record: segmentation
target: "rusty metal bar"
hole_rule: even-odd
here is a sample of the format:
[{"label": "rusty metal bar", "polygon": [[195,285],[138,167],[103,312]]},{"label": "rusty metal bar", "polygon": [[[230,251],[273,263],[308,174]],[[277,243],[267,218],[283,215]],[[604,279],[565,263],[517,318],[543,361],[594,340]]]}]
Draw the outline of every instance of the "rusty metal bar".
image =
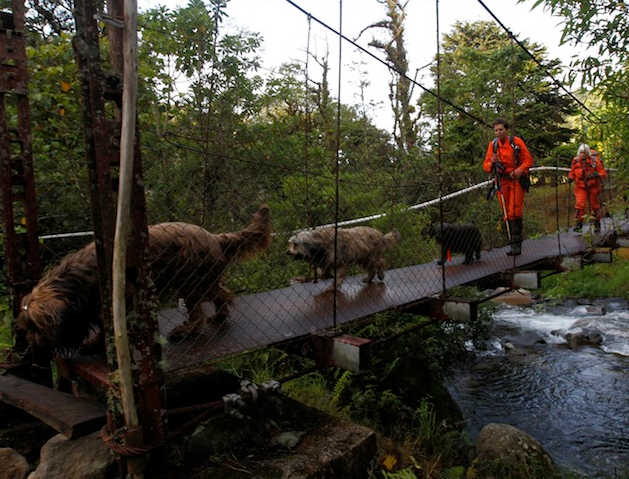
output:
[{"label": "rusty metal bar", "polygon": [[[13,315],[19,314],[19,306],[21,298],[30,291],[41,275],[42,268],[38,236],[38,219],[37,215],[32,153],[31,126],[27,84],[26,52],[24,32],[24,5],[21,1],[12,0],[13,14],[5,12],[0,25],[0,148],[2,208],[5,254]],[[12,125],[7,122],[8,113],[6,108],[15,107],[17,114],[17,125]]]},{"label": "rusty metal bar", "polygon": [[[12,12],[5,11],[0,18],[0,193],[2,197],[2,224],[4,236],[4,251],[11,308],[14,318],[19,314],[21,299],[30,292],[41,276],[42,268],[41,255],[38,237],[38,222],[32,152],[31,123],[27,84],[27,63],[24,27],[24,3],[20,0],[11,0]],[[52,385],[52,373],[49,356],[28,348],[25,336],[16,334],[13,348],[9,359],[20,366],[13,369],[14,374],[46,385]],[[17,118],[16,124],[10,124],[8,120],[15,113]]]}]

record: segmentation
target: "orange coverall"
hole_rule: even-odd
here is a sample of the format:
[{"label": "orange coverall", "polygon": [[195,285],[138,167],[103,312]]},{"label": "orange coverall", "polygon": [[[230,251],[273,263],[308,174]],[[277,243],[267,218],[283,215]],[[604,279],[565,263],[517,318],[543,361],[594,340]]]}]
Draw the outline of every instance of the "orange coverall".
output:
[{"label": "orange coverall", "polygon": [[[513,139],[514,144],[520,149],[517,165],[514,158],[514,150],[511,146],[510,140],[508,137],[504,143],[498,140],[497,156],[498,160],[504,169],[499,172],[502,192],[497,193],[503,197],[498,199],[504,201],[507,217],[504,218],[505,221],[519,219],[523,218],[524,191],[517,178],[522,175],[528,175],[530,169],[533,165],[533,159],[523,140],[514,136]],[[492,173],[492,157],[494,154],[493,139],[489,144],[483,165],[484,172]],[[511,178],[511,173],[514,173],[515,178]]]},{"label": "orange coverall", "polygon": [[[575,197],[575,216],[577,221],[581,221],[585,210],[586,202],[589,202],[590,209],[593,215],[599,221],[600,208],[599,195],[602,190],[602,179],[607,175],[600,157],[591,154],[590,158],[582,160],[578,157],[573,158],[570,171],[568,177],[574,180],[575,187],[574,191]],[[598,172],[598,176],[593,174]]]}]

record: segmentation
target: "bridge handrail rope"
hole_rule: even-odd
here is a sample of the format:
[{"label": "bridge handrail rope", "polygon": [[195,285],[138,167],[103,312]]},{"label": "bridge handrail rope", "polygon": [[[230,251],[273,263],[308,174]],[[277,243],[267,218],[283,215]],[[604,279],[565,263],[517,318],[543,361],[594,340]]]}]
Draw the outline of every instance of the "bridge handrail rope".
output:
[{"label": "bridge handrail rope", "polygon": [[[494,182],[493,178],[480,183],[434,199],[421,203],[410,206],[405,210],[416,210],[439,204],[440,201],[451,199],[481,188],[489,186]],[[319,228],[337,225],[340,226],[349,226],[387,217],[387,213],[380,213],[364,217],[324,225],[320,225],[314,228]],[[563,167],[550,167],[543,166],[539,167],[531,167],[530,172],[543,171],[560,171],[569,172],[571,168]]]},{"label": "bridge handrail rope", "polygon": [[[493,183],[494,179],[490,179],[468,187],[431,200],[410,206],[405,210],[409,211],[422,209],[439,204],[440,201],[451,199],[481,188],[488,187]],[[332,227],[336,225],[340,227],[349,226],[387,217],[388,213],[385,212],[359,218],[342,221],[335,223],[330,223],[307,228],[304,230],[309,230],[326,227]],[[39,240],[58,239],[86,236],[93,236],[93,231],[86,231],[82,232],[52,234],[39,236]],[[558,171],[569,172],[571,168],[563,167],[540,166],[540,167],[531,167],[530,172]],[[294,234],[304,229],[290,231],[288,232],[275,234]],[[607,168],[608,173],[617,170],[614,168]]]}]

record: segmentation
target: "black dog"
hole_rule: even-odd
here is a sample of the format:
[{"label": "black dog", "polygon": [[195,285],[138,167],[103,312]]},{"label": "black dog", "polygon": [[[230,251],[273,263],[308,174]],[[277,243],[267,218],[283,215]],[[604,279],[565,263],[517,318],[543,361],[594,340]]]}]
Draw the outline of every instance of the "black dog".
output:
[{"label": "black dog", "polygon": [[432,234],[435,239],[441,246],[441,258],[436,264],[443,265],[448,258],[449,260],[452,253],[465,253],[465,258],[462,264],[472,264],[475,255],[477,260],[479,260],[481,251],[482,241],[481,233],[476,225],[472,223],[454,224],[443,222],[443,230],[440,223],[434,224],[431,228]]}]

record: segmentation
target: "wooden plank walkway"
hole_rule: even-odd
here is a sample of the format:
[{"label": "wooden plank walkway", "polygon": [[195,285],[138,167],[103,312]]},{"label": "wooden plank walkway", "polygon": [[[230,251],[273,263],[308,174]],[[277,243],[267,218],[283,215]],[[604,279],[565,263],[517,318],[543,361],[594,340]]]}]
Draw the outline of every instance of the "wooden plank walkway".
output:
[{"label": "wooden plank walkway", "polygon": [[[524,240],[522,256],[511,257],[506,254],[508,247],[482,252],[481,260],[470,265],[462,265],[462,257],[456,257],[443,269],[434,262],[389,270],[383,283],[363,284],[360,276],[348,277],[336,299],[336,315],[334,315],[334,295],[325,291],[331,280],[291,285],[281,289],[237,297],[231,310],[229,320],[222,324],[209,324],[200,336],[174,344],[169,343],[162,349],[170,372],[193,364],[207,362],[255,348],[274,345],[306,337],[312,333],[348,323],[380,312],[403,308],[439,294],[445,289],[475,282],[501,272],[522,269],[545,260],[582,253],[588,249],[589,243],[585,237],[570,231],[556,235]],[[161,312],[159,320],[161,333],[165,335],[184,319],[175,309]]]}]

